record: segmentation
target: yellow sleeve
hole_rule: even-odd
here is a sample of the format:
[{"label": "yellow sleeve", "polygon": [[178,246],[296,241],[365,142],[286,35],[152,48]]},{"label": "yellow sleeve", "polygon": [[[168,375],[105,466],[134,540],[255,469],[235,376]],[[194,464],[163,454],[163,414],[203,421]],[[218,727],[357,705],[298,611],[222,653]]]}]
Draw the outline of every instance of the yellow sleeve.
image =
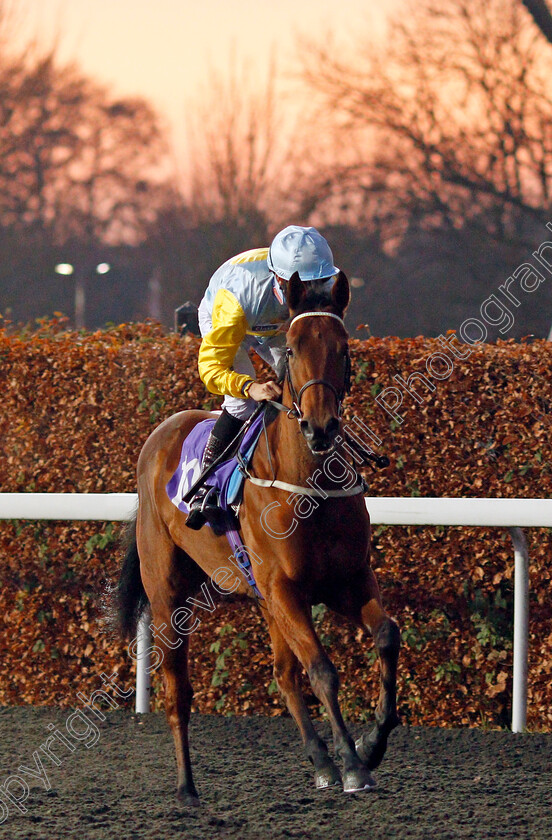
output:
[{"label": "yellow sleeve", "polygon": [[242,307],[232,293],[225,289],[219,289],[215,297],[212,314],[212,330],[203,339],[199,350],[198,365],[200,378],[211,393],[241,398],[245,398],[241,388],[253,380],[249,375],[237,373],[231,369],[236,354],[245,336],[248,325]]}]

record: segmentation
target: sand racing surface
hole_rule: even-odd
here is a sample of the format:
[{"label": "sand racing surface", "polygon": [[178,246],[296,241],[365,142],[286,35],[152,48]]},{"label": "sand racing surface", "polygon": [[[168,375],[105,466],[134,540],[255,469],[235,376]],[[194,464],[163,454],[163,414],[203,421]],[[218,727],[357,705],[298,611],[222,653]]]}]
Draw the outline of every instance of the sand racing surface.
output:
[{"label": "sand racing surface", "polygon": [[[489,838],[547,840],[552,837],[552,736],[469,729],[403,728],[393,733],[385,761],[375,774],[379,787],[367,794],[347,795],[338,790],[316,792],[309,764],[303,757],[296,729],[290,718],[192,716],[192,759],[202,806],[191,810],[178,805],[175,798],[175,763],[171,736],[163,714],[137,716],[127,711],[113,711],[94,731],[78,716],[71,721],[71,729],[82,738],[72,752],[59,740],[51,750],[60,762],[57,766],[39,750],[50,735],[49,724],[64,734],[71,709],[17,707],[0,709],[1,786],[13,775],[28,779],[30,791],[13,779],[6,789],[21,802],[22,814],[1,788],[0,837],[12,840],[60,840],[67,837],[82,840],[147,840],[234,838],[305,838],[309,840],[332,840],[358,837],[373,840]],[[42,769],[50,788],[46,790],[33,754],[38,751],[43,758]],[[35,771],[36,778],[17,770],[21,766]],[[354,736],[363,731],[361,726],[350,726]],[[322,734],[329,736],[327,725],[319,724]]]}]

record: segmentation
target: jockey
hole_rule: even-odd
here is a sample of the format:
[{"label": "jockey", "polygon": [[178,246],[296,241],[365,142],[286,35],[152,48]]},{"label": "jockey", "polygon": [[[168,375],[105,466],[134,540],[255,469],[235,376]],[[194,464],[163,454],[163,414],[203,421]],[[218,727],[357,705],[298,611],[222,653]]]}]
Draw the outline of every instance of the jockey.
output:
[{"label": "jockey", "polygon": [[[296,271],[301,280],[320,291],[329,293],[338,270],[334,265],[332,252],[326,240],[315,228],[290,225],[276,235],[270,247],[247,251],[228,260],[213,275],[198,310],[199,324],[202,337],[198,361],[200,378],[211,393],[224,396],[221,414],[214,426],[207,442],[202,462],[202,469],[208,467],[224,451],[259,401],[279,398],[282,390],[277,380],[282,378],[285,355],[285,333],[278,331],[289,315],[286,299],[287,282]],[[195,530],[200,529],[206,520],[202,512],[212,504],[208,486],[203,485],[193,498],[186,524]],[[262,384],[255,382],[255,371],[248,354],[250,350],[256,352],[276,372],[276,379]]]}]

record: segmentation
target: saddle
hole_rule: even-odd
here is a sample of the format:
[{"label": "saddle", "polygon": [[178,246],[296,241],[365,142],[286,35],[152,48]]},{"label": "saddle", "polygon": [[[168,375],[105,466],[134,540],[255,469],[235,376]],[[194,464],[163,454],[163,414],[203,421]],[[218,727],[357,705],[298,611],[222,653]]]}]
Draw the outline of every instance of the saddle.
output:
[{"label": "saddle", "polygon": [[[207,524],[217,536],[225,535],[235,557],[245,573],[249,583],[260,597],[256,587],[250,562],[239,532],[238,514],[243,492],[244,481],[263,427],[265,416],[264,412],[256,417],[246,431],[235,455],[219,464],[204,482],[212,490],[208,491],[217,495],[218,507],[208,513]],[[183,442],[178,466],[166,486],[167,495],[173,504],[181,511],[187,514],[190,506],[184,499],[201,474],[202,456],[210,433],[215,423],[214,419],[207,419],[197,424]]]},{"label": "saddle", "polygon": [[[236,526],[235,509],[241,500],[246,469],[250,463],[263,427],[264,414],[260,414],[247,430],[235,455],[219,464],[204,482],[218,494],[220,510],[231,515],[230,524]],[[167,493],[172,503],[185,514],[189,511],[189,505],[184,499],[190,489],[200,476],[203,453],[210,433],[215,423],[214,419],[207,419],[197,424],[183,442],[178,466],[166,487]]]}]

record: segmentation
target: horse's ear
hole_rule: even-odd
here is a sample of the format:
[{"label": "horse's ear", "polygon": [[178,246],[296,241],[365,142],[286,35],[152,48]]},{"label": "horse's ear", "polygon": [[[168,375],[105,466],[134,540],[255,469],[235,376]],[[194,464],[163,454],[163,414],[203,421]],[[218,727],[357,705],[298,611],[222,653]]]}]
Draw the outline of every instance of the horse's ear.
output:
[{"label": "horse's ear", "polygon": [[297,271],[290,278],[287,285],[287,294],[286,294],[290,315],[293,315],[298,309],[306,294],[305,284],[301,280]]},{"label": "horse's ear", "polygon": [[340,270],[331,291],[331,298],[332,302],[342,315],[348,307],[350,300],[350,289],[348,280],[344,272]]}]

